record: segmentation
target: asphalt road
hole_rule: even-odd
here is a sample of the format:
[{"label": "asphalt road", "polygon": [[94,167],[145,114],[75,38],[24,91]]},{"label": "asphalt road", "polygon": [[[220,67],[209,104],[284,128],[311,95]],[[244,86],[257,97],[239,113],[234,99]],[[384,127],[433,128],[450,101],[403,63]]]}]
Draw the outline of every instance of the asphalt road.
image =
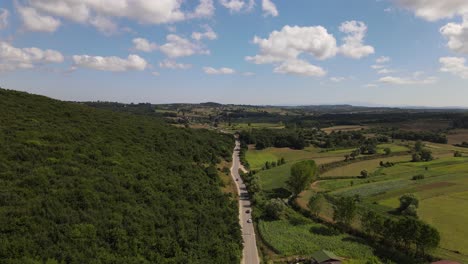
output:
[{"label": "asphalt road", "polygon": [[237,140],[235,149],[233,153],[233,164],[231,168],[231,174],[236,184],[238,193],[240,198],[239,203],[239,217],[244,245],[243,251],[242,264],[259,264],[259,257],[256,242],[256,238],[254,228],[254,224],[246,222],[251,218],[251,212],[247,213],[247,209],[248,210],[252,211],[251,204],[246,187],[238,172],[240,168],[243,168],[240,163],[239,158],[239,152],[240,144]]}]

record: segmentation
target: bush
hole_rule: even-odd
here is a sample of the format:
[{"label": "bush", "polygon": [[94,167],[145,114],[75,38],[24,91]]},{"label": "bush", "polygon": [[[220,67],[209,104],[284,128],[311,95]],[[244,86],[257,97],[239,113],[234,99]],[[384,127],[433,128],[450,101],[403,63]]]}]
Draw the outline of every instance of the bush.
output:
[{"label": "bush", "polygon": [[425,179],[425,176],[421,174],[420,175],[416,175],[412,177],[412,180],[421,180]]}]

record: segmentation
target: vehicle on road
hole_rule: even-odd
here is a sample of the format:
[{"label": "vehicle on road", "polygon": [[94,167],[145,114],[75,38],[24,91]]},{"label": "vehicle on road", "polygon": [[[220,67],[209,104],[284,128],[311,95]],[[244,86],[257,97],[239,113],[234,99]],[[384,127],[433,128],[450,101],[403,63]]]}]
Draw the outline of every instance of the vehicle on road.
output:
[{"label": "vehicle on road", "polygon": [[252,223],[252,218],[249,218],[247,221],[247,223]]},{"label": "vehicle on road", "polygon": [[250,210],[246,210],[245,213],[248,214],[250,213]]}]

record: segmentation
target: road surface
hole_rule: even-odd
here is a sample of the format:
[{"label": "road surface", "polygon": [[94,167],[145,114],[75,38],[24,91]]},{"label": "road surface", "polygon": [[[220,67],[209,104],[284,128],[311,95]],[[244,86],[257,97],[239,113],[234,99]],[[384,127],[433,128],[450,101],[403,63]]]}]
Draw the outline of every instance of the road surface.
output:
[{"label": "road surface", "polygon": [[247,210],[252,210],[251,205],[246,187],[244,183],[239,174],[239,169],[244,167],[240,164],[239,155],[240,143],[236,140],[236,146],[233,153],[233,161],[231,169],[231,175],[236,184],[237,190],[240,198],[239,201],[239,217],[244,247],[243,249],[242,264],[260,264],[259,259],[254,228],[254,224],[246,222],[251,218],[251,213],[246,213]]}]

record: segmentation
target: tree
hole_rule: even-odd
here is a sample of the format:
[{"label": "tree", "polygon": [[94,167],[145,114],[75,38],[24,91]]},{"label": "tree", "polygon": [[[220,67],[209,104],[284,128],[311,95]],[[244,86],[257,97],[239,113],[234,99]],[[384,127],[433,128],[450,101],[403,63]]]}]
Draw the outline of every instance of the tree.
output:
[{"label": "tree", "polygon": [[356,157],[360,155],[361,151],[359,149],[355,149],[357,150],[352,151],[350,155],[350,156],[353,160],[357,158]]},{"label": "tree", "polygon": [[456,151],[455,150],[454,157],[463,157],[462,153],[460,151]]},{"label": "tree", "polygon": [[264,214],[267,219],[274,220],[279,220],[281,217],[285,209],[285,205],[283,201],[281,199],[277,198],[278,199],[273,199],[267,202],[266,206],[265,207]]},{"label": "tree", "polygon": [[421,140],[419,140],[415,143],[414,150],[414,151],[418,153],[422,151],[424,146],[424,145]]},{"label": "tree", "polygon": [[385,155],[390,155],[392,152],[391,148],[385,148],[384,151]]},{"label": "tree", "polygon": [[420,228],[419,235],[416,239],[417,250],[423,255],[425,255],[427,251],[437,248],[440,242],[440,235],[438,231],[434,228],[426,224],[422,224]]},{"label": "tree", "polygon": [[369,176],[369,174],[367,170],[362,170],[360,174],[361,176],[361,178],[368,178]]},{"label": "tree", "polygon": [[427,161],[425,162],[433,160],[432,151],[431,151],[427,149],[423,149],[420,153],[422,162],[423,161]]},{"label": "tree", "polygon": [[334,211],[333,220],[340,224],[347,226],[349,226],[355,216],[357,208],[355,201],[353,197],[339,197],[333,206]]},{"label": "tree", "polygon": [[323,195],[321,194],[317,194],[312,196],[311,196],[307,205],[310,211],[313,216],[318,217],[321,210]]},{"label": "tree", "polygon": [[291,168],[291,175],[288,181],[287,180],[287,185],[292,193],[294,198],[295,197],[304,190],[311,184],[317,173],[317,167],[315,161],[304,161],[294,164]]},{"label": "tree", "polygon": [[417,209],[419,205],[419,200],[412,194],[405,194],[399,198],[400,204],[398,211],[399,212],[404,215],[413,216],[417,216],[416,208]]}]

